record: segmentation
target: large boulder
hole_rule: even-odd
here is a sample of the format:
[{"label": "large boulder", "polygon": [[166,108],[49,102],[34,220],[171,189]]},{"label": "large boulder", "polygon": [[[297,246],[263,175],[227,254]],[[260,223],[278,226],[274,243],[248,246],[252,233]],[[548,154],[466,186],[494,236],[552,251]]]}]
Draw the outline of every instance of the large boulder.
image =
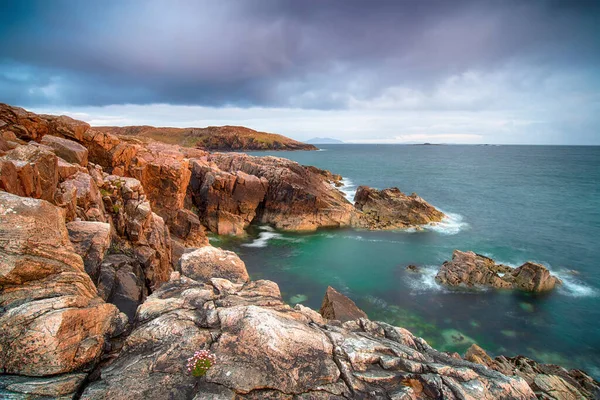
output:
[{"label": "large boulder", "polygon": [[479,346],[473,344],[468,350],[465,356],[467,360],[481,364],[509,376],[518,376],[524,379],[540,399],[566,400],[585,399],[600,399],[600,383],[581,370],[567,370],[559,366],[551,364],[542,364],[523,356],[511,357],[500,356],[493,359]]},{"label": "large boulder", "polygon": [[63,211],[43,200],[20,197],[0,191],[0,297],[0,371],[10,374],[37,376],[55,375],[90,368],[98,359],[102,352],[107,336],[118,332],[123,323],[116,307],[103,301],[97,295],[95,286],[85,271],[83,261],[72,247],[64,221]]},{"label": "large boulder", "polygon": [[535,292],[542,292],[552,290],[556,285],[561,284],[560,279],[550,274],[547,268],[540,264],[530,262],[526,262],[506,276],[506,279],[512,282],[514,288],[526,291]]},{"label": "large boulder", "polygon": [[7,161],[12,163],[17,173],[17,180],[14,180],[12,168],[3,167],[1,171],[2,175],[10,172],[13,183],[9,186],[4,186],[5,190],[10,189],[11,193],[21,196],[40,198],[48,201],[53,202],[58,182],[58,158],[49,148],[33,143],[29,143],[31,144],[18,146],[4,155],[0,160],[4,160],[3,164]]},{"label": "large boulder", "polygon": [[182,255],[180,261],[180,267],[182,274],[191,278],[197,281],[204,282],[208,281],[212,278],[221,278],[229,280],[236,283],[247,282],[249,278],[244,262],[233,252],[224,250],[210,246],[206,246]]},{"label": "large boulder", "polygon": [[355,320],[361,318],[367,318],[366,313],[356,306],[356,305],[352,300],[340,293],[330,286],[328,286],[319,312],[324,318],[344,322]]},{"label": "large boulder", "polygon": [[67,220],[71,221],[77,218],[88,221],[106,222],[104,203],[101,193],[94,179],[86,172],[79,171],[59,184],[55,199],[57,204],[67,209]]},{"label": "large boulder", "polygon": [[551,275],[547,268],[539,264],[528,262],[515,269],[505,265],[495,263],[493,259],[471,252],[463,252],[455,249],[451,261],[445,261],[434,279],[440,284],[452,287],[474,287],[479,286],[503,289],[515,289],[534,292],[541,292],[551,290],[557,285],[562,284],[561,280]]},{"label": "large boulder", "polygon": [[357,217],[353,222],[354,226],[362,228],[373,229],[401,229],[414,227],[442,221],[445,215],[413,192],[410,196],[403,193],[397,188],[391,188],[379,190],[365,186],[359,186],[354,199],[356,209],[360,212]]},{"label": "large boulder", "polygon": [[50,135],[46,135],[42,138],[41,143],[53,149],[56,155],[70,163],[78,164],[84,167],[87,166],[88,160],[88,150],[80,144],[74,141]]},{"label": "large boulder", "polygon": [[[238,284],[222,279],[201,283],[175,273],[169,281],[149,297],[139,308],[135,318],[135,327],[114,362],[102,368],[99,380],[91,383],[82,394],[81,399],[127,398],[132,400],[174,398],[202,399],[207,398],[230,399],[234,398],[311,399],[376,398],[420,399],[458,398],[471,399],[536,399],[525,380],[517,376],[509,377],[485,367],[438,352],[404,329],[365,319],[329,325],[315,324],[308,314],[284,304],[276,284],[266,281]],[[199,349],[208,349],[216,354],[216,362],[202,379],[194,378],[185,368],[187,358]]]}]

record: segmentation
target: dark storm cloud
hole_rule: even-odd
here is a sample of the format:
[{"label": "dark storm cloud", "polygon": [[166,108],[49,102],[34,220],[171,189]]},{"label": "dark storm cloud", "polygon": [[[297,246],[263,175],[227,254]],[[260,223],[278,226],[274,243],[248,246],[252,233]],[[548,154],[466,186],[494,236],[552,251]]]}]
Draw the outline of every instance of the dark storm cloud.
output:
[{"label": "dark storm cloud", "polygon": [[598,2],[568,1],[357,1],[347,0],[317,1],[276,0],[236,1],[3,1],[0,16],[0,101],[25,105],[55,104],[66,105],[144,104],[155,103],[315,108],[323,109],[346,108],[351,100],[366,101],[377,98],[388,88],[401,85],[428,92],[449,77],[471,70],[493,71],[508,65],[526,68],[532,66],[538,71],[575,70],[593,73],[600,63],[599,16]]}]

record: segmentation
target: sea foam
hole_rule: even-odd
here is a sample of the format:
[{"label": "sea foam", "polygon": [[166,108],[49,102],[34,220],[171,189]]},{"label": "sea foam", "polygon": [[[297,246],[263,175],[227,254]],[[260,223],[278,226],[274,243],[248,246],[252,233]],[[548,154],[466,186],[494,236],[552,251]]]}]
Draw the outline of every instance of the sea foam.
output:
[{"label": "sea foam", "polygon": [[419,272],[413,273],[411,272],[407,279],[408,286],[412,289],[411,294],[417,294],[425,292],[432,291],[446,292],[448,291],[444,286],[440,285],[435,281],[435,277],[438,271],[438,267],[432,266],[424,266],[419,268]]},{"label": "sea foam", "polygon": [[434,231],[442,234],[449,235],[454,235],[459,233],[460,231],[468,228],[469,224],[463,221],[463,217],[459,214],[447,212],[442,211],[446,216],[441,222],[433,223],[423,226],[424,229]]},{"label": "sea foam", "polygon": [[341,182],[343,186],[337,189],[341,191],[350,203],[354,203],[354,197],[356,193],[357,188],[350,179],[346,178],[342,178]]},{"label": "sea foam", "polygon": [[255,240],[249,243],[245,243],[240,246],[248,247],[267,247],[269,240],[283,238],[283,236],[275,231],[273,228],[267,225],[264,225],[257,228],[262,231]]}]

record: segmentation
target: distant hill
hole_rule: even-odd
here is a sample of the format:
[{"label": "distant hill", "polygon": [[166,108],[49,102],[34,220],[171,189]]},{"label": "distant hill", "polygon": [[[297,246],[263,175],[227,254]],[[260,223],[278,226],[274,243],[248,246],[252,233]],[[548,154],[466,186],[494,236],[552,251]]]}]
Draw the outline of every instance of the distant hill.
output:
[{"label": "distant hill", "polygon": [[139,126],[109,127],[95,127],[95,129],[117,135],[144,137],[171,144],[176,144],[188,147],[195,147],[208,150],[221,151],[266,150],[318,150],[315,146],[297,141],[282,135],[257,131],[243,126],[212,126],[204,128],[182,128]]},{"label": "distant hill", "polygon": [[329,138],[323,138],[318,137],[305,141],[305,143],[314,144],[340,144],[345,143],[342,141],[337,139]]}]

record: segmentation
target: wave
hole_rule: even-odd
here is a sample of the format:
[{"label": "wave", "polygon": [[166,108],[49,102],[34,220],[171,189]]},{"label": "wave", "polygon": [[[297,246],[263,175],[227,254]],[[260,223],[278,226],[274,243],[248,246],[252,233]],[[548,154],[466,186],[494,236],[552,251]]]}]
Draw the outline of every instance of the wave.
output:
[{"label": "wave", "polygon": [[337,189],[343,193],[346,198],[350,203],[354,203],[354,197],[356,193],[357,188],[351,180],[343,177],[341,181],[343,185],[342,187],[338,188]]},{"label": "wave", "polygon": [[435,276],[436,276],[439,268],[434,266],[424,266],[419,268],[419,272],[411,273],[407,279],[408,286],[412,289],[411,294],[415,294],[432,291],[445,292],[449,292],[449,290],[443,286],[438,284],[435,280]]},{"label": "wave", "polygon": [[424,229],[434,231],[442,234],[449,235],[454,235],[459,233],[460,231],[468,228],[469,224],[463,221],[463,216],[459,214],[447,212],[441,210],[446,216],[441,222],[433,223],[423,226]]},{"label": "wave", "polygon": [[258,236],[253,242],[241,244],[241,246],[250,247],[266,247],[268,244],[269,240],[282,238],[282,235],[278,233],[269,231],[262,231]]},{"label": "wave", "polygon": [[261,231],[258,236],[253,242],[241,244],[241,246],[248,247],[267,247],[269,240],[282,240],[297,243],[305,242],[305,238],[299,238],[287,237],[275,231],[275,229],[270,226],[266,225],[262,225],[257,228]]}]

